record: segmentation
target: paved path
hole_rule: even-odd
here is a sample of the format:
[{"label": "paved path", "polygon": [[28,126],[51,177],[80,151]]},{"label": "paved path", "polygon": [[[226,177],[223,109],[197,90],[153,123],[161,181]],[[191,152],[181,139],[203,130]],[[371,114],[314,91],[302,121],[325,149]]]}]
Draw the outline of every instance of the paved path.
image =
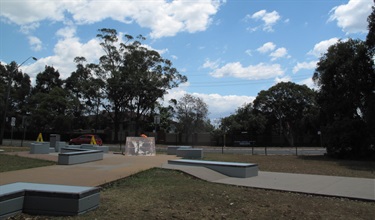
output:
[{"label": "paved path", "polygon": [[334,196],[366,200],[375,201],[375,179],[363,178],[340,177],[336,176],[313,175],[269,172],[265,172],[259,171],[258,176],[249,178],[232,178],[203,167],[176,165],[164,164],[163,168],[176,169],[185,172],[197,177],[211,182],[257,188],[296,192],[328,196]]},{"label": "paved path", "polygon": [[[163,163],[170,159],[176,159],[176,156],[166,155],[160,155],[152,157],[142,156],[124,156],[120,154],[104,154],[104,158],[103,160],[80,164],[70,165],[57,165],[14,171],[0,173],[0,185],[16,182],[30,182],[35,183],[58,184],[81,186],[98,186],[119,179],[123,178],[141,171],[156,167],[161,167]],[[48,155],[38,154],[30,154],[27,152],[18,152],[17,155],[22,156],[57,161],[57,153],[47,154]]]},{"label": "paved path", "polygon": [[[201,167],[174,165],[168,165],[167,160],[176,159],[176,156],[170,155],[158,155],[153,157],[139,156],[132,156],[132,157],[115,154],[104,154],[103,160],[88,163],[72,165],[57,165],[14,171],[0,173],[0,185],[16,182],[29,182],[38,183],[61,184],[81,186],[99,186],[105,183],[120,179],[144,170],[154,167],[159,167],[180,170],[200,178],[211,182],[234,185],[276,190],[307,193],[319,195],[345,197],[371,201],[375,201],[375,179],[326,176],[269,172],[259,172],[259,176],[248,178],[232,178],[206,168]],[[38,154],[30,154],[27,152],[17,152],[19,156],[30,157],[57,161],[57,154],[50,154],[46,155]]]}]

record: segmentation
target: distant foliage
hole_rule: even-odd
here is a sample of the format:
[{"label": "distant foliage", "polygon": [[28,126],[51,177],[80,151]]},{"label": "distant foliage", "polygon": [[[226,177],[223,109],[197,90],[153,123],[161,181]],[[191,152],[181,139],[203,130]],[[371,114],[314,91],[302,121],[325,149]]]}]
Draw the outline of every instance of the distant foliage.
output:
[{"label": "distant foliage", "polygon": [[327,153],[332,157],[345,158],[356,158],[375,157],[375,75],[373,51],[373,39],[374,32],[373,28],[374,12],[370,16],[369,35],[366,42],[359,40],[349,39],[345,41],[340,41],[328,49],[327,53],[323,55],[318,63],[313,79],[320,88],[317,101],[321,112],[321,123],[324,128],[322,133],[323,137],[324,145],[327,149]]}]

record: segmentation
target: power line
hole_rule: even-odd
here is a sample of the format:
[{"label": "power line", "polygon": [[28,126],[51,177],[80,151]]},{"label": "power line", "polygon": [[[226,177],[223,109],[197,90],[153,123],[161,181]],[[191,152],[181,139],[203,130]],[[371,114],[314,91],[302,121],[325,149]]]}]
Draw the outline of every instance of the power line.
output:
[{"label": "power line", "polygon": [[[236,81],[216,82],[207,82],[209,81],[203,82],[190,82],[189,88],[190,87],[213,87],[232,86],[244,86],[249,85],[264,84],[273,83],[276,81],[273,79],[266,79],[264,80],[252,80],[246,81],[242,80],[240,81]],[[300,75],[300,76],[292,78],[293,81],[298,80],[302,80],[307,78],[305,77],[311,76],[312,79],[312,76],[310,75]]]}]

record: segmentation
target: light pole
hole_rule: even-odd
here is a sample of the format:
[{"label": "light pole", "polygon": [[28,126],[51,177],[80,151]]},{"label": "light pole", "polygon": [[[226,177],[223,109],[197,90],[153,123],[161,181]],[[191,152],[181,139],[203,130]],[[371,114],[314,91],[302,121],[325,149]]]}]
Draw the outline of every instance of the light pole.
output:
[{"label": "light pole", "polygon": [[31,56],[28,58],[19,65],[9,74],[8,79],[7,91],[5,96],[4,99],[4,109],[2,117],[2,121],[0,133],[0,145],[4,144],[3,143],[3,140],[5,127],[7,112],[9,99],[10,95],[10,91],[12,82],[12,76],[14,72],[26,62],[30,59],[37,60],[37,58]]}]

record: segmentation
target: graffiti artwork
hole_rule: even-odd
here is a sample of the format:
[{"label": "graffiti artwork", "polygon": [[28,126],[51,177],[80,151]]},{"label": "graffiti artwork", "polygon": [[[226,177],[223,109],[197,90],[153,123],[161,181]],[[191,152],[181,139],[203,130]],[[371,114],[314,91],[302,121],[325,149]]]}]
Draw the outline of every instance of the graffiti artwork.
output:
[{"label": "graffiti artwork", "polygon": [[156,154],[155,145],[155,141],[154,137],[128,137],[126,138],[125,155],[128,156],[155,156]]}]

